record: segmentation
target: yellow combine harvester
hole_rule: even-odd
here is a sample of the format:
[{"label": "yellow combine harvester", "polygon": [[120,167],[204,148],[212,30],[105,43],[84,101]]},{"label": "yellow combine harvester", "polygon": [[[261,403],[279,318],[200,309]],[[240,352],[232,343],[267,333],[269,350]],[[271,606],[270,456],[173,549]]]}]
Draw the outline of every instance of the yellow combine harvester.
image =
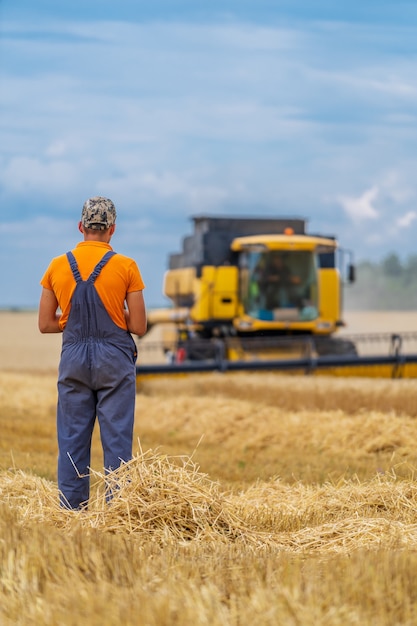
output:
[{"label": "yellow combine harvester", "polygon": [[[305,219],[195,216],[193,234],[184,238],[182,252],[170,256],[168,269],[164,278],[163,293],[173,304],[168,308],[148,311],[149,330],[160,329],[158,341],[143,340],[141,362],[138,366],[138,375],[218,370],[225,371],[271,369],[284,369],[316,371],[361,375],[364,368],[370,373],[369,366],[378,364],[386,370],[384,375],[401,375],[414,376],[415,360],[401,352],[402,338],[390,337],[388,354],[377,354],[372,350],[359,355],[357,342],[346,336],[337,336],[337,332],[343,325],[343,284],[354,282],[355,274],[351,253],[340,248],[335,237],[307,234]],[[160,359],[150,356],[152,351],[160,355]]]}]

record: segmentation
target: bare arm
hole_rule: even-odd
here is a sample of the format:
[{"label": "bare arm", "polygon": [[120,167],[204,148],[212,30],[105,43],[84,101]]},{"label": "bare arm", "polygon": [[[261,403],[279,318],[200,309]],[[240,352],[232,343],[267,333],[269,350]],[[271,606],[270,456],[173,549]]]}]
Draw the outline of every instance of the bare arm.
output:
[{"label": "bare arm", "polygon": [[147,327],[146,309],[142,291],[135,291],[127,294],[126,301],[128,309],[125,312],[125,318],[129,332],[137,335],[142,336],[146,333]]},{"label": "bare arm", "polygon": [[38,326],[41,333],[57,333],[62,332],[59,326],[60,315],[57,314],[58,304],[57,300],[53,291],[43,288],[40,300],[38,318]]}]

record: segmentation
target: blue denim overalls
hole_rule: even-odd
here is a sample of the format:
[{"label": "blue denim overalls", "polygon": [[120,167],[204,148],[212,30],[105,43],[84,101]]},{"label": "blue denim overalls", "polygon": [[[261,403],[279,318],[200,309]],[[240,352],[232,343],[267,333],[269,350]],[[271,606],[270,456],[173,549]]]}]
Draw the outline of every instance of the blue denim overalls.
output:
[{"label": "blue denim overalls", "polygon": [[129,461],[132,457],[132,444],[136,389],[136,345],[129,332],[119,327],[112,321],[93,284],[103,268],[115,252],[109,251],[104,255],[87,280],[82,280],[74,255],[68,251],[67,257],[77,284],[72,297],[69,318],[63,332],[63,342],[58,377],[57,431],[59,452],[58,459],[58,484],[62,506],[75,509],[88,502],[90,485],[89,472],[91,449],[91,440],[96,417],[98,418],[106,472],[119,468],[122,461]]}]

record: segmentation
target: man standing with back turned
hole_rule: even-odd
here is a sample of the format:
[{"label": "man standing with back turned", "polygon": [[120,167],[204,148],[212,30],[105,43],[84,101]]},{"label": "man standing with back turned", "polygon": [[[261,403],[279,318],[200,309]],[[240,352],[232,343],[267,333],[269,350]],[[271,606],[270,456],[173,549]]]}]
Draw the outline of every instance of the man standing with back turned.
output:
[{"label": "man standing with back turned", "polygon": [[87,505],[90,485],[89,471],[91,452],[91,440],[96,417],[99,423],[106,472],[114,470],[131,459],[136,391],[136,345],[130,333],[142,336],[147,331],[146,312],[143,296],[144,284],[139,270],[134,260],[114,252],[110,243],[116,227],[116,210],[111,200],[103,197],[93,197],[85,202],[78,227],[84,239],[71,251],[52,260],[41,281],[42,289],[39,308],[39,329],[41,333],[63,332],[62,349],[58,377],[57,433],[58,439],[58,483],[61,505],[76,510]]}]

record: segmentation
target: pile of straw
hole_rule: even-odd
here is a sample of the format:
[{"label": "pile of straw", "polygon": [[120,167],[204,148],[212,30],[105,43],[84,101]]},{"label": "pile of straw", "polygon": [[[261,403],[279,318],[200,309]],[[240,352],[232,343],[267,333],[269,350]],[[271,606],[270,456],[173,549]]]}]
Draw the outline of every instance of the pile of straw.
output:
[{"label": "pile of straw", "polygon": [[[215,483],[199,470],[190,457],[170,457],[150,451],[140,453],[109,475],[92,471],[92,495],[88,508],[81,511],[73,511],[59,507],[57,485],[41,478],[18,471],[10,471],[0,474],[0,505],[14,512],[19,523],[28,528],[36,522],[69,532],[89,529],[101,533],[122,535],[161,545],[172,543],[183,546],[196,541],[217,544],[237,543],[256,549],[270,548],[295,553],[316,552],[320,553],[349,552],[362,548],[377,550],[382,548],[397,549],[414,549],[417,545],[417,488],[414,481],[398,480],[395,474],[380,476],[364,483],[355,480],[323,485],[286,485],[277,480],[254,485],[239,494],[226,496]],[[113,496],[109,503],[106,499],[109,489]]]},{"label": "pile of straw", "polygon": [[[86,518],[93,527],[104,529],[108,532],[144,533],[148,538],[184,541],[215,538],[236,539],[245,532],[245,528],[238,517],[233,513],[227,499],[221,491],[218,485],[201,472],[190,457],[170,457],[149,451],[139,453],[129,462],[123,465],[116,471],[108,475],[94,473],[100,487],[97,491],[97,496],[90,503]],[[111,503],[106,502],[105,493],[110,491],[112,495]]]},{"label": "pile of straw", "polygon": [[417,545],[417,487],[414,481],[397,479],[394,472],[387,475],[378,475],[366,482],[355,480],[340,480],[337,484],[307,485],[300,483],[290,486],[275,480],[265,483],[259,483],[231,498],[237,514],[253,528],[272,533],[274,546],[285,551],[300,552],[349,552],[362,548],[373,550],[382,548],[415,549]]},{"label": "pile of straw", "polygon": [[[78,524],[110,533],[141,534],[148,540],[165,542],[169,541],[186,542],[193,540],[216,540],[233,541],[239,539],[249,543],[259,543],[259,533],[253,533],[239,518],[217,484],[200,472],[190,457],[170,457],[157,454],[151,450],[138,454],[129,462],[110,474],[91,471],[93,486],[89,506],[80,512],[61,508],[58,504],[58,491],[53,484],[37,477],[18,472],[10,472],[0,475],[0,503],[7,503],[11,509],[19,508],[19,516],[22,521],[29,520],[52,524],[57,527],[70,529]],[[106,501],[106,496],[110,491],[112,495],[110,502]]]}]

